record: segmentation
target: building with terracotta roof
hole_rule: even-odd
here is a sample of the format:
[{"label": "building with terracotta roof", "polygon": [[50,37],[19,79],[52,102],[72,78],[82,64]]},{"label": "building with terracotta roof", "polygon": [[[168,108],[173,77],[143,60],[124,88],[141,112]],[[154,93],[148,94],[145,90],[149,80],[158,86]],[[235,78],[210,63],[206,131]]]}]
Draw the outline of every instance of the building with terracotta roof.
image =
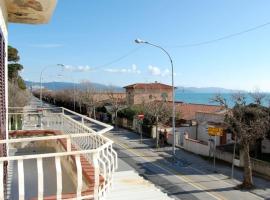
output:
[{"label": "building with terracotta roof", "polygon": [[200,104],[188,103],[180,102],[176,102],[176,113],[177,111],[180,115],[180,118],[187,121],[191,121],[196,119],[196,113],[200,112],[207,113],[219,113],[223,112],[225,108],[222,106],[214,105]]},{"label": "building with terracotta roof", "polygon": [[154,100],[162,101],[160,100],[172,101],[172,86],[161,83],[155,82],[153,83],[137,83],[123,87],[126,89],[126,94],[127,104],[129,105],[140,104],[143,102],[148,102]]},{"label": "building with terracotta roof", "polygon": [[[211,138],[208,133],[208,127],[222,127],[224,122],[224,118],[227,111],[225,107],[217,105],[197,104],[178,102],[176,102],[176,112],[181,120],[182,126],[186,126],[190,128],[184,128],[182,134],[188,134],[188,137],[192,139],[207,143]],[[218,145],[226,144],[231,142],[231,133],[225,133],[221,136],[216,137]]]}]

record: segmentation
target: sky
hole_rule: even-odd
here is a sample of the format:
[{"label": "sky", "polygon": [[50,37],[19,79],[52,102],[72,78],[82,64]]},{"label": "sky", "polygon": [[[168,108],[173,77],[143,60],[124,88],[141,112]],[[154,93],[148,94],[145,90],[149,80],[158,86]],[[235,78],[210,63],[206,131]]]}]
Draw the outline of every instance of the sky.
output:
[{"label": "sky", "polygon": [[[174,64],[174,77],[176,86],[213,87],[221,87],[231,89],[238,89],[251,91],[257,89],[270,92],[270,24],[264,26],[255,30],[226,39],[203,45],[185,46],[187,44],[196,44],[247,30],[270,22],[270,0],[206,0],[202,1],[196,0],[96,0],[58,0],[57,6],[49,24],[41,25],[9,24],[9,44],[17,48],[20,52],[21,62],[24,66],[22,74],[24,80],[39,81],[41,70],[45,68],[42,79],[46,82],[53,81],[79,82],[87,80],[93,82],[111,85],[123,86],[139,82],[152,82],[157,81],[171,85],[171,67],[168,57],[159,49],[148,45],[135,43],[134,39],[139,38],[155,44],[160,45],[170,53]],[[64,64],[66,67],[61,67],[56,64]]]}]

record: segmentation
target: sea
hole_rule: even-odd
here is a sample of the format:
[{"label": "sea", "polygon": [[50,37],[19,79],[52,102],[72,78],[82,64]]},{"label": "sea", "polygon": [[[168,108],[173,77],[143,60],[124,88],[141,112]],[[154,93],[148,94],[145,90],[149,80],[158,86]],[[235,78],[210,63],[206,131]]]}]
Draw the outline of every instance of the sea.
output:
[{"label": "sea", "polygon": [[[186,103],[205,104],[214,105],[218,105],[218,103],[211,101],[217,94],[215,93],[191,93],[183,92],[178,90],[175,94],[175,99],[176,101],[180,101]],[[233,94],[231,93],[221,93],[220,95],[224,98],[225,98],[227,103],[229,107],[233,107],[234,105]],[[270,94],[267,93],[262,101],[262,103],[263,105],[268,107],[270,104]],[[246,98],[246,103],[248,104],[253,102],[253,98],[248,94],[244,94],[244,95]]]}]

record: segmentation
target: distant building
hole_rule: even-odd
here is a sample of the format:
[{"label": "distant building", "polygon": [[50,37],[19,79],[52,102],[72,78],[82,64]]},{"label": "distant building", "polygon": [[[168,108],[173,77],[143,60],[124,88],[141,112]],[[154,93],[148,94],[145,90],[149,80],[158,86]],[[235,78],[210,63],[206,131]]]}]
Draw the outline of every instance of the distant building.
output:
[{"label": "distant building", "polygon": [[178,113],[180,118],[187,123],[191,123],[193,121],[197,121],[197,113],[211,113],[215,114],[218,113],[223,112],[225,108],[222,106],[217,105],[199,104],[191,103],[177,102],[175,103],[176,107],[176,113]]},{"label": "distant building", "polygon": [[138,83],[130,85],[124,87],[126,90],[126,96],[127,104],[129,105],[140,104],[143,102],[148,102],[153,100],[157,100],[159,101],[163,100],[168,101],[172,101],[172,86],[156,82],[154,83]]},{"label": "distant building", "polygon": [[[225,107],[217,105],[197,104],[177,102],[176,105],[176,112],[181,120],[181,126],[185,127],[181,133],[187,133],[189,138],[192,139],[197,140],[201,142],[207,143],[211,138],[208,133],[208,127],[223,128],[224,120],[225,115],[227,111]],[[231,142],[231,137],[232,137],[230,133],[225,133],[221,136],[216,137],[218,145],[223,145]]]}]

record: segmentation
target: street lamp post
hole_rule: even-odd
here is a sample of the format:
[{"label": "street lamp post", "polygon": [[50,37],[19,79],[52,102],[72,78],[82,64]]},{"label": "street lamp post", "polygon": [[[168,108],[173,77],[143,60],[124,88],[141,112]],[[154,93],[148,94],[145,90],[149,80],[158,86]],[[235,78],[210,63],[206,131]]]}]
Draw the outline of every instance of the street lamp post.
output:
[{"label": "street lamp post", "polygon": [[43,72],[49,67],[47,66],[43,68],[40,74],[40,103],[42,108],[43,104],[42,97],[42,91],[43,93],[42,89],[43,91],[42,84],[42,78]]},{"label": "street lamp post", "polygon": [[172,59],[169,53],[162,47],[158,45],[150,43],[151,42],[144,41],[140,39],[136,39],[135,42],[139,44],[145,44],[153,46],[162,50],[168,57],[170,61],[171,66],[172,84],[172,108],[172,120],[173,136],[173,147],[172,151],[174,156],[175,156],[175,143],[176,139],[175,130],[175,99],[175,95],[174,78],[174,67]]},{"label": "street lamp post", "polygon": [[[73,85],[73,109],[75,112],[76,105],[75,92],[75,82],[74,78],[70,77],[72,79]],[[57,64],[60,65],[58,66],[65,67],[65,65],[63,64]]]},{"label": "street lamp post", "polygon": [[[43,93],[42,80],[43,73],[47,68],[51,66],[52,65],[50,65],[45,67],[41,70],[40,77],[40,100],[41,108],[43,105],[42,97]],[[57,66],[64,66],[61,64],[57,64]]]}]

